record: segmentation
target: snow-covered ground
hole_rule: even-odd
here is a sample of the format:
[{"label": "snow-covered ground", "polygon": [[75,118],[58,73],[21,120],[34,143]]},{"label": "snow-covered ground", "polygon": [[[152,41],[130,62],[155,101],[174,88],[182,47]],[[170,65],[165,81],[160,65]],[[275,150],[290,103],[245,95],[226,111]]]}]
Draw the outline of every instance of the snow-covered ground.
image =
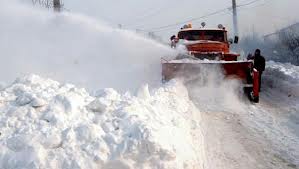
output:
[{"label": "snow-covered ground", "polygon": [[232,81],[226,81],[213,86],[214,76],[206,79],[209,83],[197,83],[195,88],[191,86],[186,87],[178,80],[172,81],[157,88],[151,89],[146,85],[142,86],[136,94],[126,93],[122,94],[111,88],[101,90],[91,93],[82,88],[78,88],[70,84],[61,84],[52,80],[33,75],[20,78],[0,91],[0,168],[108,168],[127,169],[140,168],[189,169],[198,168],[209,169],[266,168],[298,168],[299,164],[299,114],[299,96],[292,90],[298,90],[298,67],[287,64],[268,62],[268,66],[264,76],[263,90],[260,104],[252,104],[236,93],[237,83]]},{"label": "snow-covered ground", "polygon": [[245,169],[260,168],[258,169],[279,168],[283,169],[292,168],[299,168],[299,97],[298,93],[299,89],[298,85],[299,83],[299,68],[290,64],[284,64],[271,61],[267,63],[267,68],[264,73],[263,84],[260,102],[259,104],[252,104],[240,97],[230,82],[214,83],[214,85],[200,85],[191,85],[191,91],[190,95],[193,101],[201,112],[203,118],[204,126],[203,130],[204,132],[205,144],[208,168],[238,169],[239,168]]},{"label": "snow-covered ground", "polygon": [[[30,168],[75,168],[86,169],[90,168],[123,169],[143,168],[176,169],[240,169],[299,168],[299,68],[290,64],[268,62],[264,76],[260,104],[249,103],[241,94],[238,81],[227,80],[216,70],[211,71],[202,69],[201,76],[188,82],[185,87],[178,79],[165,84],[160,84],[160,57],[174,54],[176,51],[129,31],[114,29],[101,22],[82,15],[69,13],[55,14],[11,1],[0,1],[0,71],[1,79],[0,94],[0,169]],[[10,83],[16,76],[20,78]],[[64,83],[71,81],[74,85]],[[102,89],[94,93],[95,89]]]}]

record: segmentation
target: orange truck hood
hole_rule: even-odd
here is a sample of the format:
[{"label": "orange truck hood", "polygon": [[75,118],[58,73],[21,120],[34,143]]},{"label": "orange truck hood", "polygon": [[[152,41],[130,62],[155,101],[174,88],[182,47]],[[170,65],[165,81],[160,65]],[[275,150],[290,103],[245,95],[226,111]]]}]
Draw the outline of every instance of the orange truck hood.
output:
[{"label": "orange truck hood", "polygon": [[229,45],[226,43],[224,43],[216,41],[198,40],[200,41],[186,41],[183,43],[186,47],[188,51],[197,52],[214,52],[225,53],[229,53]]}]

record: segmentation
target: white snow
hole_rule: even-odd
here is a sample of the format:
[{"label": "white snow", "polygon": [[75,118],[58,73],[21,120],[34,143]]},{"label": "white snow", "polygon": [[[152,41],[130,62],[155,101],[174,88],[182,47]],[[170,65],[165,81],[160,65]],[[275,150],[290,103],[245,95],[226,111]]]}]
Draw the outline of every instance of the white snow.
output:
[{"label": "white snow", "polygon": [[123,91],[131,90],[135,90],[143,84],[155,85],[160,83],[160,58],[164,56],[170,56],[175,55],[175,51],[168,46],[156,42],[132,31],[118,29],[100,20],[79,14],[67,12],[56,14],[48,10],[42,10],[34,6],[21,4],[18,0],[4,1],[0,0],[0,54],[1,58],[0,67],[0,81],[7,82],[12,82],[15,78],[24,76],[28,74],[36,74],[58,80],[58,81],[71,83],[77,86],[89,89],[112,88]]},{"label": "white snow", "polygon": [[87,93],[85,89],[81,89],[69,84],[61,84],[55,81],[31,75],[18,79],[0,92],[0,133],[0,145],[1,149],[0,156],[0,168],[12,168],[16,169],[31,168],[62,168],[67,169],[80,168],[84,169],[91,168],[111,168],[125,169],[134,168],[147,169],[152,168],[175,169],[183,169],[204,168],[204,156],[200,116],[189,99],[187,91],[182,84],[174,81],[160,88],[149,90],[146,85],[141,88],[135,97],[128,93],[122,95],[113,89],[106,89],[96,92],[94,96]]},{"label": "white snow", "polygon": [[211,169],[250,169],[254,168],[265,169],[271,168],[280,169],[291,169],[298,168],[299,164],[299,118],[298,73],[299,75],[298,67],[290,64],[284,64],[269,61],[263,77],[262,91],[260,97],[260,103],[256,104],[250,103],[242,93],[239,82],[226,79],[214,68],[201,69],[201,73],[188,84],[189,95],[201,113],[203,123],[202,127],[205,143],[205,152],[207,161],[206,168]]},{"label": "white snow", "polygon": [[244,123],[249,125],[250,128],[261,136],[265,138],[265,143],[260,143],[266,145],[264,149],[271,147],[271,150],[267,150],[268,155],[272,158],[272,164],[276,165],[276,168],[299,168],[299,93],[299,67],[288,63],[280,63],[271,61],[267,63],[266,70],[263,75],[261,99],[261,103],[254,106],[252,105],[248,106],[248,110],[247,113],[251,114],[244,118]]},{"label": "white snow", "polygon": [[[260,104],[251,104],[243,96],[238,81],[224,79],[223,75],[214,67],[212,71],[201,69],[200,77],[190,80],[186,87],[178,80],[160,86],[160,58],[165,55],[169,57],[176,52],[167,47],[125,30],[114,29],[106,24],[82,15],[69,13],[55,14],[8,1],[0,1],[0,35],[1,75],[0,94],[0,168],[7,169],[61,168],[66,169],[87,169],[92,168],[115,169],[150,169],[154,168],[165,169],[202,169],[250,169],[255,168],[264,169],[273,168],[278,169],[299,168],[299,68],[290,64],[268,62],[264,77]],[[34,73],[42,76],[33,75],[22,77],[9,85],[8,81],[29,73]],[[89,88],[102,90],[88,93]],[[178,52],[184,52],[183,46],[179,46]],[[75,83],[76,85],[64,84],[65,81]],[[43,77],[50,77],[61,82],[54,81]],[[154,88],[152,83],[159,86]],[[133,92],[136,87],[140,90]]]},{"label": "white snow", "polygon": [[293,65],[289,63],[281,63],[270,61],[271,62],[267,62],[267,70],[265,76],[265,83],[271,87],[279,90],[285,93],[287,93],[297,97],[299,97],[299,67]]}]

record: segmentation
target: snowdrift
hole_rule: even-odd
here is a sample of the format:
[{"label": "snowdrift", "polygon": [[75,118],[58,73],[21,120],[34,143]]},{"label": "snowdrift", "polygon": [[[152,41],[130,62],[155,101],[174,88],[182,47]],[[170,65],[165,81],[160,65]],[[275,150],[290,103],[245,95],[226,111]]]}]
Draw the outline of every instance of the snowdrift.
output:
[{"label": "snowdrift", "polygon": [[264,81],[265,89],[270,88],[270,89],[274,88],[274,90],[278,90],[279,91],[295,97],[299,97],[299,67],[291,64],[289,63],[282,63],[271,61],[267,63],[267,67],[265,73]]},{"label": "snowdrift", "polygon": [[98,91],[91,95],[84,89],[77,88],[70,84],[61,84],[55,81],[34,75],[18,79],[7,87],[3,88],[0,92],[0,168],[28,169],[41,168],[87,169],[96,168],[131,169],[135,168],[146,169],[152,168],[175,169],[183,169],[203,168],[205,159],[201,131],[200,116],[189,99],[186,88],[178,82],[173,81],[165,86],[149,91],[148,86],[143,86],[135,97],[128,93],[122,95],[113,89],[106,89]]}]

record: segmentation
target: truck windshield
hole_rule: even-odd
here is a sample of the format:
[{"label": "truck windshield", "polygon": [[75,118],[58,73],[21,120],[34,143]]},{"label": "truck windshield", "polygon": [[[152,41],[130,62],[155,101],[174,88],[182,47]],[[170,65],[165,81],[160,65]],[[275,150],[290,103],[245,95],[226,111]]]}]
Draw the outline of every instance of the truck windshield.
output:
[{"label": "truck windshield", "polygon": [[183,39],[191,41],[202,40],[209,40],[214,41],[225,42],[226,40],[225,36],[225,32],[224,31],[214,30],[189,30],[187,31],[180,31],[178,35],[179,39]]}]

